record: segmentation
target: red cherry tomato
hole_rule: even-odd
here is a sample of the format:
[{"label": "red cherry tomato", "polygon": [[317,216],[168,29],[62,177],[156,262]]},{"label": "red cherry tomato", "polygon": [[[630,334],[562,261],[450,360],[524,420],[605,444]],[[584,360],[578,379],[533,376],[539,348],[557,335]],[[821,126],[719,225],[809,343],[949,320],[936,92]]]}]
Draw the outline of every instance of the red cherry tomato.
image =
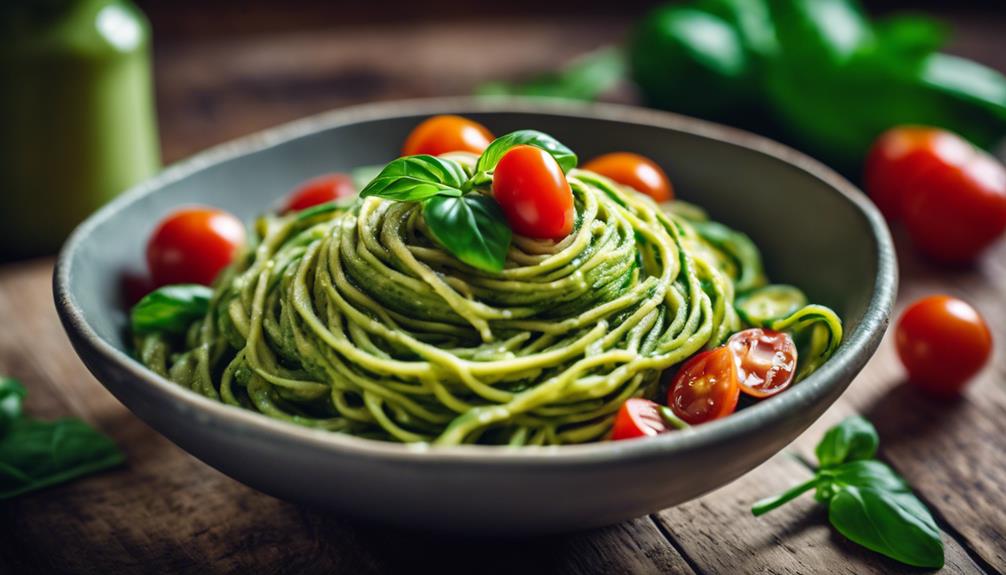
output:
[{"label": "red cherry tomato", "polygon": [[572,192],[563,172],[554,158],[542,149],[528,145],[520,145],[508,150],[496,166],[493,177],[493,193],[505,214],[512,230],[527,237],[545,239],[560,239],[568,235],[573,229],[575,211]]},{"label": "red cherry tomato", "polygon": [[668,404],[676,415],[689,424],[699,424],[727,416],[735,411],[740,391],[738,380],[737,363],[733,352],[726,345],[695,355],[685,363],[675,377],[669,390]]},{"label": "red cherry tomato", "polygon": [[937,261],[952,264],[965,264],[976,258],[982,251],[1001,237],[1006,229],[1006,170],[1000,162],[984,151],[976,150],[974,156],[961,166],[929,170],[916,182],[915,189],[903,199],[905,223],[913,243],[927,256]]},{"label": "red cherry tomato", "polygon": [[231,262],[236,252],[245,240],[244,225],[234,216],[221,210],[209,208],[187,208],[171,214],[161,222],[148,241],[146,257],[154,283],[159,286],[183,283],[212,284],[219,272]]},{"label": "red cherry tomato", "polygon": [[665,171],[657,164],[651,160],[641,155],[628,152],[616,152],[600,156],[587,163],[583,168],[600,174],[616,182],[630,187],[649,196],[659,203],[672,200],[674,196],[672,186]]},{"label": "red cherry tomato", "polygon": [[788,334],[760,328],[752,328],[734,334],[726,344],[735,354],[738,365],[738,382],[743,392],[754,397],[761,398],[772,396],[784,390],[790,385],[794,378],[797,360],[797,351],[794,342]]},{"label": "red cherry tomato", "polygon": [[294,211],[300,211],[312,207],[355,195],[356,189],[350,176],[342,173],[332,173],[307,180],[300,185],[288,196],[281,213],[286,213]]},{"label": "red cherry tomato", "polygon": [[897,352],[909,375],[909,381],[926,391],[941,396],[951,396],[959,392],[963,387],[987,362],[992,350],[992,338],[987,324],[974,308],[962,300],[945,295],[937,295],[920,299],[908,307],[902,314],[897,325],[895,337]]},{"label": "red cherry tomato", "polygon": [[480,124],[462,117],[453,115],[440,115],[427,119],[420,124],[409,134],[403,147],[402,154],[406,156],[422,154],[435,155],[456,151],[464,151],[478,154],[482,152],[494,138],[491,132]]},{"label": "red cherry tomato", "polygon": [[973,154],[973,146],[953,133],[940,129],[921,126],[902,126],[887,131],[877,138],[867,156],[864,178],[866,190],[881,212],[890,220],[900,219],[903,212],[902,206],[903,198],[912,190],[919,175],[928,171],[959,165]]},{"label": "red cherry tomato", "polygon": [[659,413],[659,405],[652,401],[641,398],[630,398],[623,403],[616,416],[611,436],[612,440],[618,440],[657,435],[670,430]]}]

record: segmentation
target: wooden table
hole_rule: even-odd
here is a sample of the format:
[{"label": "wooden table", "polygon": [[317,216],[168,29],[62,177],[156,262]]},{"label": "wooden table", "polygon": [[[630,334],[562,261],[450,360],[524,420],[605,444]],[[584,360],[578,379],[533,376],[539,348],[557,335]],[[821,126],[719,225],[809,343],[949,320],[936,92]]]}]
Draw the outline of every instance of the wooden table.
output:
[{"label": "wooden table", "polygon": [[[585,533],[526,540],[463,540],[357,524],[331,514],[281,501],[249,489],[192,458],[135,418],[91,377],[73,353],[54,313],[50,288],[51,260],[0,267],[0,372],[22,379],[30,390],[26,410],[37,417],[80,416],[110,434],[128,454],[124,467],[0,504],[0,573],[384,573],[407,571],[610,573],[890,573],[914,571],[851,544],[828,528],[825,512],[808,496],[759,519],[749,515],[750,503],[803,480],[808,473],[790,454],[809,456],[823,430],[851,412],[861,412],[877,424],[881,435],[881,457],[905,476],[933,511],[944,534],[948,573],[1006,572],[1006,241],[970,270],[949,272],[932,268],[917,259],[898,238],[902,276],[900,304],[931,292],[951,292],[972,301],[990,322],[998,342],[993,362],[957,402],[934,401],[918,396],[904,381],[891,341],[887,341],[844,396],[812,428],[782,453],[733,483],[692,502],[608,528]],[[206,42],[179,47],[158,47],[158,90],[166,158],[173,160],[218,141],[308,113],[358,101],[466,92],[479,81],[545,69],[575,54],[621,36],[624,25],[590,20],[466,26],[462,23],[397,26],[333,34],[317,33]],[[972,21],[958,50],[991,61],[1006,54],[999,22]]]}]

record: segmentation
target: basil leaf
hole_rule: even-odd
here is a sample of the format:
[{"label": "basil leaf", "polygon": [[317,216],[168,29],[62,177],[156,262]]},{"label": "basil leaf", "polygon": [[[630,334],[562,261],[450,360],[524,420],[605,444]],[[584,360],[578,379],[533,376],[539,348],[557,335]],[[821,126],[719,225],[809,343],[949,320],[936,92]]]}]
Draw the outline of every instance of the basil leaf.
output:
[{"label": "basil leaf", "polygon": [[519,145],[531,145],[545,150],[556,160],[563,172],[568,172],[577,165],[578,160],[575,153],[550,135],[534,130],[519,130],[500,137],[493,141],[483,152],[476,165],[476,174],[494,169],[502,157],[512,148]]},{"label": "basil leaf", "polygon": [[815,449],[815,453],[822,468],[829,468],[846,462],[873,458],[878,448],[879,438],[876,430],[870,422],[859,416],[850,416],[837,425],[827,431]]},{"label": "basil leaf", "polygon": [[461,197],[435,196],[424,202],[423,213],[426,225],[438,243],[464,263],[481,270],[499,273],[503,268],[512,233],[497,202],[489,196],[473,193]]},{"label": "basil leaf", "polygon": [[9,498],[69,480],[76,477],[120,464],[124,459],[123,454],[110,439],[81,421],[73,419],[65,419],[49,422],[26,419],[18,419],[12,426],[9,431],[0,441],[0,500]]},{"label": "basil leaf", "polygon": [[184,332],[192,322],[203,317],[207,313],[213,292],[209,287],[193,284],[180,284],[161,287],[143,298],[132,308],[131,319],[133,332],[137,334],[156,332],[179,334]]},{"label": "basil leaf", "polygon": [[14,379],[6,377],[0,376],[0,435],[4,434],[21,415],[23,398],[26,396],[26,389],[21,383]]},{"label": "basil leaf", "polygon": [[468,178],[462,166],[453,160],[440,158],[428,155],[416,155],[399,158],[386,165],[381,171],[360,193],[361,197],[375,196],[398,201],[415,201],[438,195],[453,196],[460,196],[462,187]]},{"label": "basil leaf", "polygon": [[385,164],[373,165],[362,166],[354,168],[349,172],[354,185],[358,190],[362,190],[364,188],[373,180],[378,176],[385,167]]},{"label": "basil leaf", "polygon": [[868,486],[840,485],[829,504],[829,520],[838,531],[855,543],[909,565],[930,568],[941,568],[944,564],[944,550],[939,531],[932,517],[925,507],[911,492],[893,491]]},{"label": "basil leaf", "polygon": [[627,65],[625,55],[616,47],[608,46],[576,58],[559,71],[543,75],[522,83],[514,83],[494,82],[481,85],[476,90],[477,94],[491,96],[524,96],[561,98],[583,100],[594,100],[624,80],[627,75]]},{"label": "basil leaf", "polygon": [[895,492],[911,492],[906,482],[886,464],[875,460],[861,460],[845,463],[829,469],[821,469],[818,474],[820,480],[815,497],[818,501],[826,503],[844,486],[849,485],[860,487],[867,487]]}]

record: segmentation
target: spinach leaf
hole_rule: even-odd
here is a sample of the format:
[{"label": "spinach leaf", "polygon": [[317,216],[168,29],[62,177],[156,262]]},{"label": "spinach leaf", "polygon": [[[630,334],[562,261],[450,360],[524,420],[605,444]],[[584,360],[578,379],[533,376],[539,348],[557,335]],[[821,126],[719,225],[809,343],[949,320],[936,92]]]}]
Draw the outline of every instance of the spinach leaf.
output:
[{"label": "spinach leaf", "polygon": [[120,464],[124,460],[124,456],[110,439],[81,421],[73,419],[64,419],[48,422],[23,418],[15,421],[8,431],[0,440],[0,499],[6,499],[72,479],[76,477]]},{"label": "spinach leaf", "polygon": [[909,565],[931,568],[938,568],[944,566],[944,551],[939,531],[931,515],[922,503],[909,491],[895,491],[867,486],[843,485],[838,487],[829,504],[829,519],[836,529],[851,541]]},{"label": "spinach leaf", "polygon": [[870,422],[859,416],[851,416],[827,431],[817,446],[815,452],[821,467],[826,468],[850,461],[870,459],[874,457],[878,447],[879,439],[875,428]]},{"label": "spinach leaf", "polygon": [[26,390],[20,382],[11,378],[0,376],[0,436],[9,429],[13,422],[21,416],[22,406],[22,401],[26,394]]},{"label": "spinach leaf", "polygon": [[437,242],[463,262],[478,269],[491,272],[502,271],[512,234],[501,209],[494,199],[485,195],[474,193],[460,197],[438,196],[432,197],[424,203],[423,214],[427,226]]},{"label": "spinach leaf", "polygon": [[776,508],[816,487],[816,499],[829,506],[829,520],[836,529],[851,541],[909,565],[932,568],[943,567],[944,551],[939,529],[925,506],[912,492],[905,480],[886,464],[872,459],[877,450],[878,440],[875,428],[863,418],[854,415],[829,430],[817,447],[816,452],[821,464],[814,477],[777,496],[759,501],[752,508],[752,513],[757,516]]},{"label": "spinach leaf", "polygon": [[164,332],[172,334],[179,334],[184,332],[192,322],[204,316],[207,313],[213,290],[205,286],[193,284],[180,284],[161,287],[143,298],[132,308],[131,319],[133,332],[137,334],[156,332]]},{"label": "spinach leaf", "polygon": [[361,197],[375,196],[398,201],[413,201],[422,200],[436,195],[453,196],[462,196],[462,187],[469,178],[460,164],[452,160],[426,155],[415,155],[398,158],[389,163],[360,193]]},{"label": "spinach leaf", "polygon": [[574,152],[550,135],[534,130],[519,130],[500,137],[493,141],[483,152],[476,165],[476,173],[480,174],[494,169],[502,157],[512,148],[519,145],[531,145],[543,149],[556,160],[563,172],[568,172],[577,165],[578,159]]}]

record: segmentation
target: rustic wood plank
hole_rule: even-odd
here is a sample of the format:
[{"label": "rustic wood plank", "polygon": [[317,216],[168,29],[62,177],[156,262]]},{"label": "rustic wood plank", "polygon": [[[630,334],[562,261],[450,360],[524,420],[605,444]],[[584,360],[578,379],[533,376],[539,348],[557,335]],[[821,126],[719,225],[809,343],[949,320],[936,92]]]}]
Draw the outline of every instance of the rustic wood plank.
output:
[{"label": "rustic wood plank", "polygon": [[387,573],[437,570],[462,571],[478,564],[480,572],[619,573],[693,573],[651,520],[645,517],[601,530],[564,536],[510,541],[466,540],[362,525],[344,520],[335,515],[288,503],[254,491],[198,462],[134,417],[92,378],[73,353],[55,315],[50,292],[51,261],[39,261],[0,269],[0,316],[18,329],[0,330],[0,372],[20,378],[30,390],[26,408],[33,416],[50,418],[75,413],[111,435],[127,454],[126,466],[0,504],[0,573],[66,572],[99,574],[144,572],[283,573]]}]

